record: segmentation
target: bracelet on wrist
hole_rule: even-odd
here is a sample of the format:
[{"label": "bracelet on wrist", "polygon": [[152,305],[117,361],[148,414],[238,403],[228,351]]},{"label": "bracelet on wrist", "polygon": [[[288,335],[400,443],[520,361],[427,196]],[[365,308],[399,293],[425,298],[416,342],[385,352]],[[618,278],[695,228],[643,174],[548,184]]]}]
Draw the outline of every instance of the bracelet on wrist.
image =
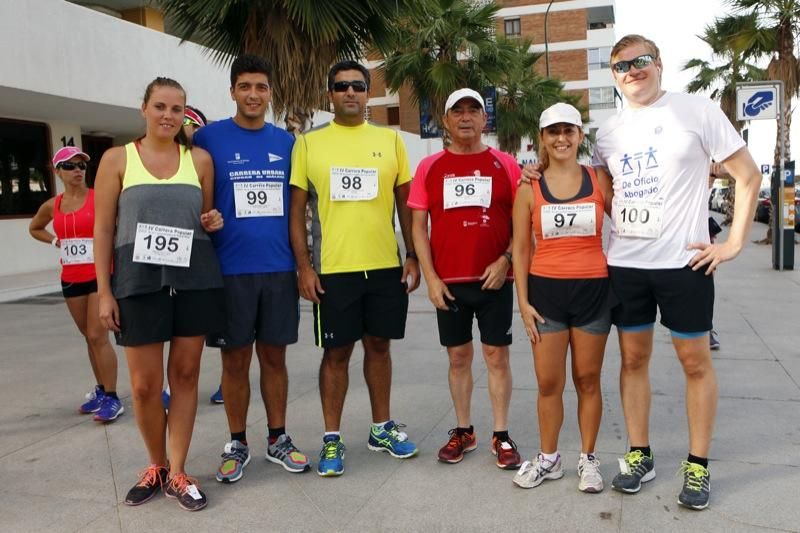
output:
[{"label": "bracelet on wrist", "polygon": [[411,259],[418,260],[417,254],[413,251],[410,251],[406,252],[406,257],[407,259]]}]

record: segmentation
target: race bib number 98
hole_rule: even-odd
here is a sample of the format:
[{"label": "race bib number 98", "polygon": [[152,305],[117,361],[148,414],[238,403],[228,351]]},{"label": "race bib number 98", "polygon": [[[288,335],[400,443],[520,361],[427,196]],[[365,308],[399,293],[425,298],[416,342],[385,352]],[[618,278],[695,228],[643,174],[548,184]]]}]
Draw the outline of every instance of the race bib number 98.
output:
[{"label": "race bib number 98", "polygon": [[613,204],[613,215],[617,233],[622,237],[634,237],[650,239],[656,239],[660,236],[664,209],[664,200],[632,199],[621,199],[615,198]]},{"label": "race bib number 98", "polygon": [[284,216],[283,182],[261,181],[263,182],[237,182],[233,184],[235,209],[237,218],[278,216]]},{"label": "race bib number 98", "polygon": [[444,209],[463,207],[478,207],[489,208],[491,204],[492,194],[492,178],[479,176],[468,176],[464,177],[452,177],[444,179],[444,189],[443,193],[444,201]]},{"label": "race bib number 98", "polygon": [[580,203],[578,204],[550,204],[542,206],[540,213],[543,238],[547,239],[576,236],[594,236],[596,232],[596,213],[594,203]]},{"label": "race bib number 98", "polygon": [[378,168],[331,167],[330,174],[330,201],[368,201],[376,198],[378,194]]},{"label": "race bib number 98", "polygon": [[65,239],[60,241],[60,252],[62,265],[90,264],[94,262],[93,253],[93,239],[89,238],[76,238],[72,239]]},{"label": "race bib number 98", "polygon": [[193,240],[193,230],[152,224],[138,223],[135,238],[133,257],[134,262],[180,267],[189,267],[190,263]]}]

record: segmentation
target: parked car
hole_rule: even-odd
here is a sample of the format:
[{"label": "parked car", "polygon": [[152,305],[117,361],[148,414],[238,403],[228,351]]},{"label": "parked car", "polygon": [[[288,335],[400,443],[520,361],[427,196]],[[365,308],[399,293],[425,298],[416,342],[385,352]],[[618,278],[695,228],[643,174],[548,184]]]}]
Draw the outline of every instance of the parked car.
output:
[{"label": "parked car", "polygon": [[770,187],[764,187],[759,190],[756,212],[754,220],[758,222],[767,223],[769,222],[769,215],[771,207]]},{"label": "parked car", "polygon": [[730,190],[729,187],[720,187],[714,186],[711,190],[709,198],[709,209],[714,211],[723,212],[726,208]]}]

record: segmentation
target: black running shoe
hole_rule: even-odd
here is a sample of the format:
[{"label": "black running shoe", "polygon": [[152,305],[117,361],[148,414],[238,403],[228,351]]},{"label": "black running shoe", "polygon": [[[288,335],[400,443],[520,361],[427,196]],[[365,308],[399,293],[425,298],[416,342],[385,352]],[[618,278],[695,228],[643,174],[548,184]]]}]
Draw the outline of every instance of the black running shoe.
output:
[{"label": "black running shoe", "polygon": [[701,510],[708,507],[710,495],[710,474],[708,469],[699,464],[683,461],[680,472],[684,474],[684,478],[683,487],[678,499],[678,503],[685,507],[696,510]]},{"label": "black running shoe", "polygon": [[188,511],[197,511],[207,506],[207,500],[204,494],[200,489],[196,479],[192,478],[182,472],[169,479],[164,490],[166,497],[176,499],[180,507]]},{"label": "black running shoe", "polygon": [[139,482],[130,489],[124,501],[125,505],[136,506],[145,503],[154,497],[159,490],[163,488],[167,480],[168,470],[165,466],[151,465],[139,473]]},{"label": "black running shoe", "polygon": [[612,488],[625,493],[637,493],[641,488],[641,484],[649,481],[655,478],[654,461],[652,453],[647,457],[639,450],[635,450],[625,454],[624,459],[619,459],[620,469],[620,473],[615,476],[612,481]]}]

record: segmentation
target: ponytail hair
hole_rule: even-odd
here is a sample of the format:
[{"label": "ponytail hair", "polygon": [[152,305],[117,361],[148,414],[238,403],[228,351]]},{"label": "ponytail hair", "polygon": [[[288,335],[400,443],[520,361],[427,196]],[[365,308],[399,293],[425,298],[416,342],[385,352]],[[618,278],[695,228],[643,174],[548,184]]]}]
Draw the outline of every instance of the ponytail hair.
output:
[{"label": "ponytail hair", "polygon": [[[143,99],[145,105],[149,102],[153,89],[157,87],[170,87],[178,90],[184,95],[184,106],[186,101],[186,92],[179,82],[173,79],[166,77],[157,77],[147,85]],[[190,141],[183,129],[182,121],[178,128],[178,132],[174,138],[175,142],[183,146],[185,150],[190,150],[192,146]],[[141,140],[143,136],[138,139],[136,140]]]}]

